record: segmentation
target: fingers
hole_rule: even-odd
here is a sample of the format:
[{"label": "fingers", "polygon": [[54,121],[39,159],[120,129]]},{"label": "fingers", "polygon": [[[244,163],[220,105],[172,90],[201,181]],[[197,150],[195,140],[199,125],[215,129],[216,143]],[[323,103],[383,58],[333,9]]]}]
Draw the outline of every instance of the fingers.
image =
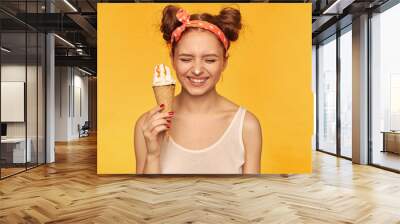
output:
[{"label": "fingers", "polygon": [[164,109],[165,105],[163,104],[160,105],[155,107],[151,109],[148,113],[148,117],[151,118],[153,116],[158,112],[159,112]]},{"label": "fingers", "polygon": [[163,132],[169,129],[170,126],[164,124],[160,124],[162,125],[159,125],[152,129],[154,130],[151,131],[151,135],[153,136],[157,136],[160,132]]},{"label": "fingers", "polygon": [[174,114],[173,112],[165,112],[161,113],[157,113],[153,115],[154,116],[149,119],[149,123],[152,123],[157,120],[162,119],[167,119],[171,120],[173,118]]},{"label": "fingers", "polygon": [[159,133],[169,129],[170,127],[170,122],[165,119],[159,119],[155,121],[149,126],[149,128],[144,131],[144,136],[148,139],[150,140],[155,138]]},{"label": "fingers", "polygon": [[171,127],[171,120],[173,117],[174,116],[169,113],[161,113],[154,115],[152,119],[149,121],[149,125],[148,129],[150,133],[154,136],[159,135],[157,134],[168,129]]},{"label": "fingers", "polygon": [[142,128],[144,132],[149,126],[149,122],[155,114],[159,113],[159,112],[165,108],[164,104],[160,104],[160,105],[153,108],[149,111],[147,113],[144,120]]},{"label": "fingers", "polygon": [[149,130],[151,131],[149,132],[153,132],[153,130],[159,126],[162,126],[163,125],[169,128],[170,127],[170,123],[165,119],[159,119],[154,121],[153,121],[150,126]]},{"label": "fingers", "polygon": [[160,133],[170,128],[171,126],[171,121],[174,116],[174,112],[161,112],[161,111],[164,107],[165,106],[161,105],[154,108],[149,111],[145,121],[142,128],[144,136],[149,139],[152,139]]}]

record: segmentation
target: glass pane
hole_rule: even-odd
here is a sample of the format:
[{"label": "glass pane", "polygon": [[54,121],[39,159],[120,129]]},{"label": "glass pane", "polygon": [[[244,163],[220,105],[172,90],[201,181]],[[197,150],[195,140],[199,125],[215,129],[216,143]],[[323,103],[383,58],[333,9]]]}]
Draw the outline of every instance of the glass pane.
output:
[{"label": "glass pane", "polygon": [[318,51],[318,106],[319,112],[318,123],[319,127],[318,134],[318,149],[332,153],[336,153],[336,41],[334,36],[331,41],[319,46]]},{"label": "glass pane", "polygon": [[[30,155],[30,160],[28,160],[27,167],[29,168],[33,167],[37,165],[37,159],[38,155],[37,152],[38,148],[37,137],[38,127],[37,123],[38,119],[37,106],[38,102],[37,75],[38,71],[37,67],[38,59],[38,51],[37,47],[38,43],[37,31],[29,29],[27,31],[27,100],[27,141],[31,152]],[[37,23],[37,17],[33,17],[30,15],[36,14],[39,10],[37,1],[28,1],[26,10],[28,18],[33,24]]]},{"label": "glass pane", "polygon": [[[31,27],[27,26],[22,22],[10,17],[6,14],[0,12],[0,19],[8,21],[1,24],[1,52],[2,56],[1,61],[1,83],[2,103],[0,108],[2,116],[2,141],[0,147],[0,172],[2,178],[36,165],[45,161],[45,145],[44,141],[45,127],[45,77],[44,73],[45,57],[45,35],[39,33]],[[33,14],[45,12],[45,0],[35,1],[0,1],[0,7],[6,10],[22,20],[26,18],[33,24],[37,23],[34,18]]]},{"label": "glass pane", "polygon": [[372,84],[372,153],[372,163],[393,169],[400,170],[400,113],[399,109],[400,95],[400,64],[398,60],[400,57],[400,46],[399,42],[400,36],[400,32],[397,27],[400,20],[400,3],[392,8],[380,14],[376,14],[372,19]]},{"label": "glass pane", "polygon": [[31,151],[29,149],[30,142],[26,145],[26,131],[25,108],[26,80],[26,36],[25,32],[15,33],[7,33],[3,32],[1,35],[1,48],[7,50],[1,50],[2,57],[1,58],[1,120],[3,128],[1,144],[1,168],[2,178],[25,170],[26,162],[30,160],[30,155]]},{"label": "glass pane", "polygon": [[313,130],[312,145],[312,149],[315,150],[316,150],[316,139],[317,121],[317,116],[316,111],[317,113],[316,92],[316,67],[317,69],[316,60],[316,49],[317,49],[315,45],[313,45],[312,48],[312,82],[313,100]]},{"label": "glass pane", "polygon": [[341,134],[341,155],[347,157],[352,158],[352,34],[351,30],[341,35],[340,40],[340,65],[341,70],[340,87],[340,106]]},{"label": "glass pane", "polygon": [[37,76],[38,70],[37,65],[38,61],[37,42],[38,40],[36,32],[28,32],[27,35],[28,51],[27,60],[27,109],[27,140],[31,151],[30,156],[31,157],[28,161],[27,168],[33,167],[37,165],[37,159],[38,155],[37,152],[38,148],[37,137],[38,127],[37,123],[38,119],[37,106],[38,91],[37,84],[38,77]]}]

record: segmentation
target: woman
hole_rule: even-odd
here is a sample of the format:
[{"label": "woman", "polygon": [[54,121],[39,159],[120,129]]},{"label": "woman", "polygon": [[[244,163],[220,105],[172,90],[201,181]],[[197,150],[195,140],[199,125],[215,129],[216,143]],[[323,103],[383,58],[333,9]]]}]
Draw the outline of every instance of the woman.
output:
[{"label": "woman", "polygon": [[163,37],[169,45],[172,64],[182,88],[181,92],[175,97],[172,107],[173,111],[161,113],[164,105],[159,105],[141,116],[135,126],[135,149],[137,174],[144,174],[253,174],[258,174],[260,170],[260,160],[262,144],[262,136],[260,124],[254,115],[217,93],[216,86],[228,62],[228,50],[231,42],[237,40],[242,25],[240,11],[232,8],[225,8],[221,10],[219,15],[214,16],[207,13],[190,15],[184,10],[178,7],[169,5],[164,8],[161,27]]}]

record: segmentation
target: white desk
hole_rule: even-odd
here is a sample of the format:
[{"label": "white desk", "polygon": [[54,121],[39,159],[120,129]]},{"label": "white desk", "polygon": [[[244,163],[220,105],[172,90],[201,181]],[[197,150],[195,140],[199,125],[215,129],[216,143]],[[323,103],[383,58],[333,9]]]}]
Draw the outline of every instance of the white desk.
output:
[{"label": "white desk", "polygon": [[[31,162],[31,148],[32,142],[30,138],[27,138],[27,146],[26,155],[25,152],[25,138],[8,138],[4,139],[1,139],[1,143],[3,148],[4,146],[8,147],[13,145],[14,147],[12,148],[13,152],[13,158],[12,162],[15,163],[20,163]],[[27,158],[27,161],[24,160]]]}]

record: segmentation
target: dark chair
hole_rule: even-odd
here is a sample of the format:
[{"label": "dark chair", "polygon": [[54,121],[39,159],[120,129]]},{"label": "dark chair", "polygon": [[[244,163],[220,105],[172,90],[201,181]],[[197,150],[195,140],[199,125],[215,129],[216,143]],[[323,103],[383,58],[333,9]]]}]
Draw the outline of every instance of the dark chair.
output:
[{"label": "dark chair", "polygon": [[85,137],[89,136],[89,130],[90,128],[89,121],[85,121],[84,125],[80,127],[80,125],[78,125],[79,134],[79,138],[81,137]]}]

